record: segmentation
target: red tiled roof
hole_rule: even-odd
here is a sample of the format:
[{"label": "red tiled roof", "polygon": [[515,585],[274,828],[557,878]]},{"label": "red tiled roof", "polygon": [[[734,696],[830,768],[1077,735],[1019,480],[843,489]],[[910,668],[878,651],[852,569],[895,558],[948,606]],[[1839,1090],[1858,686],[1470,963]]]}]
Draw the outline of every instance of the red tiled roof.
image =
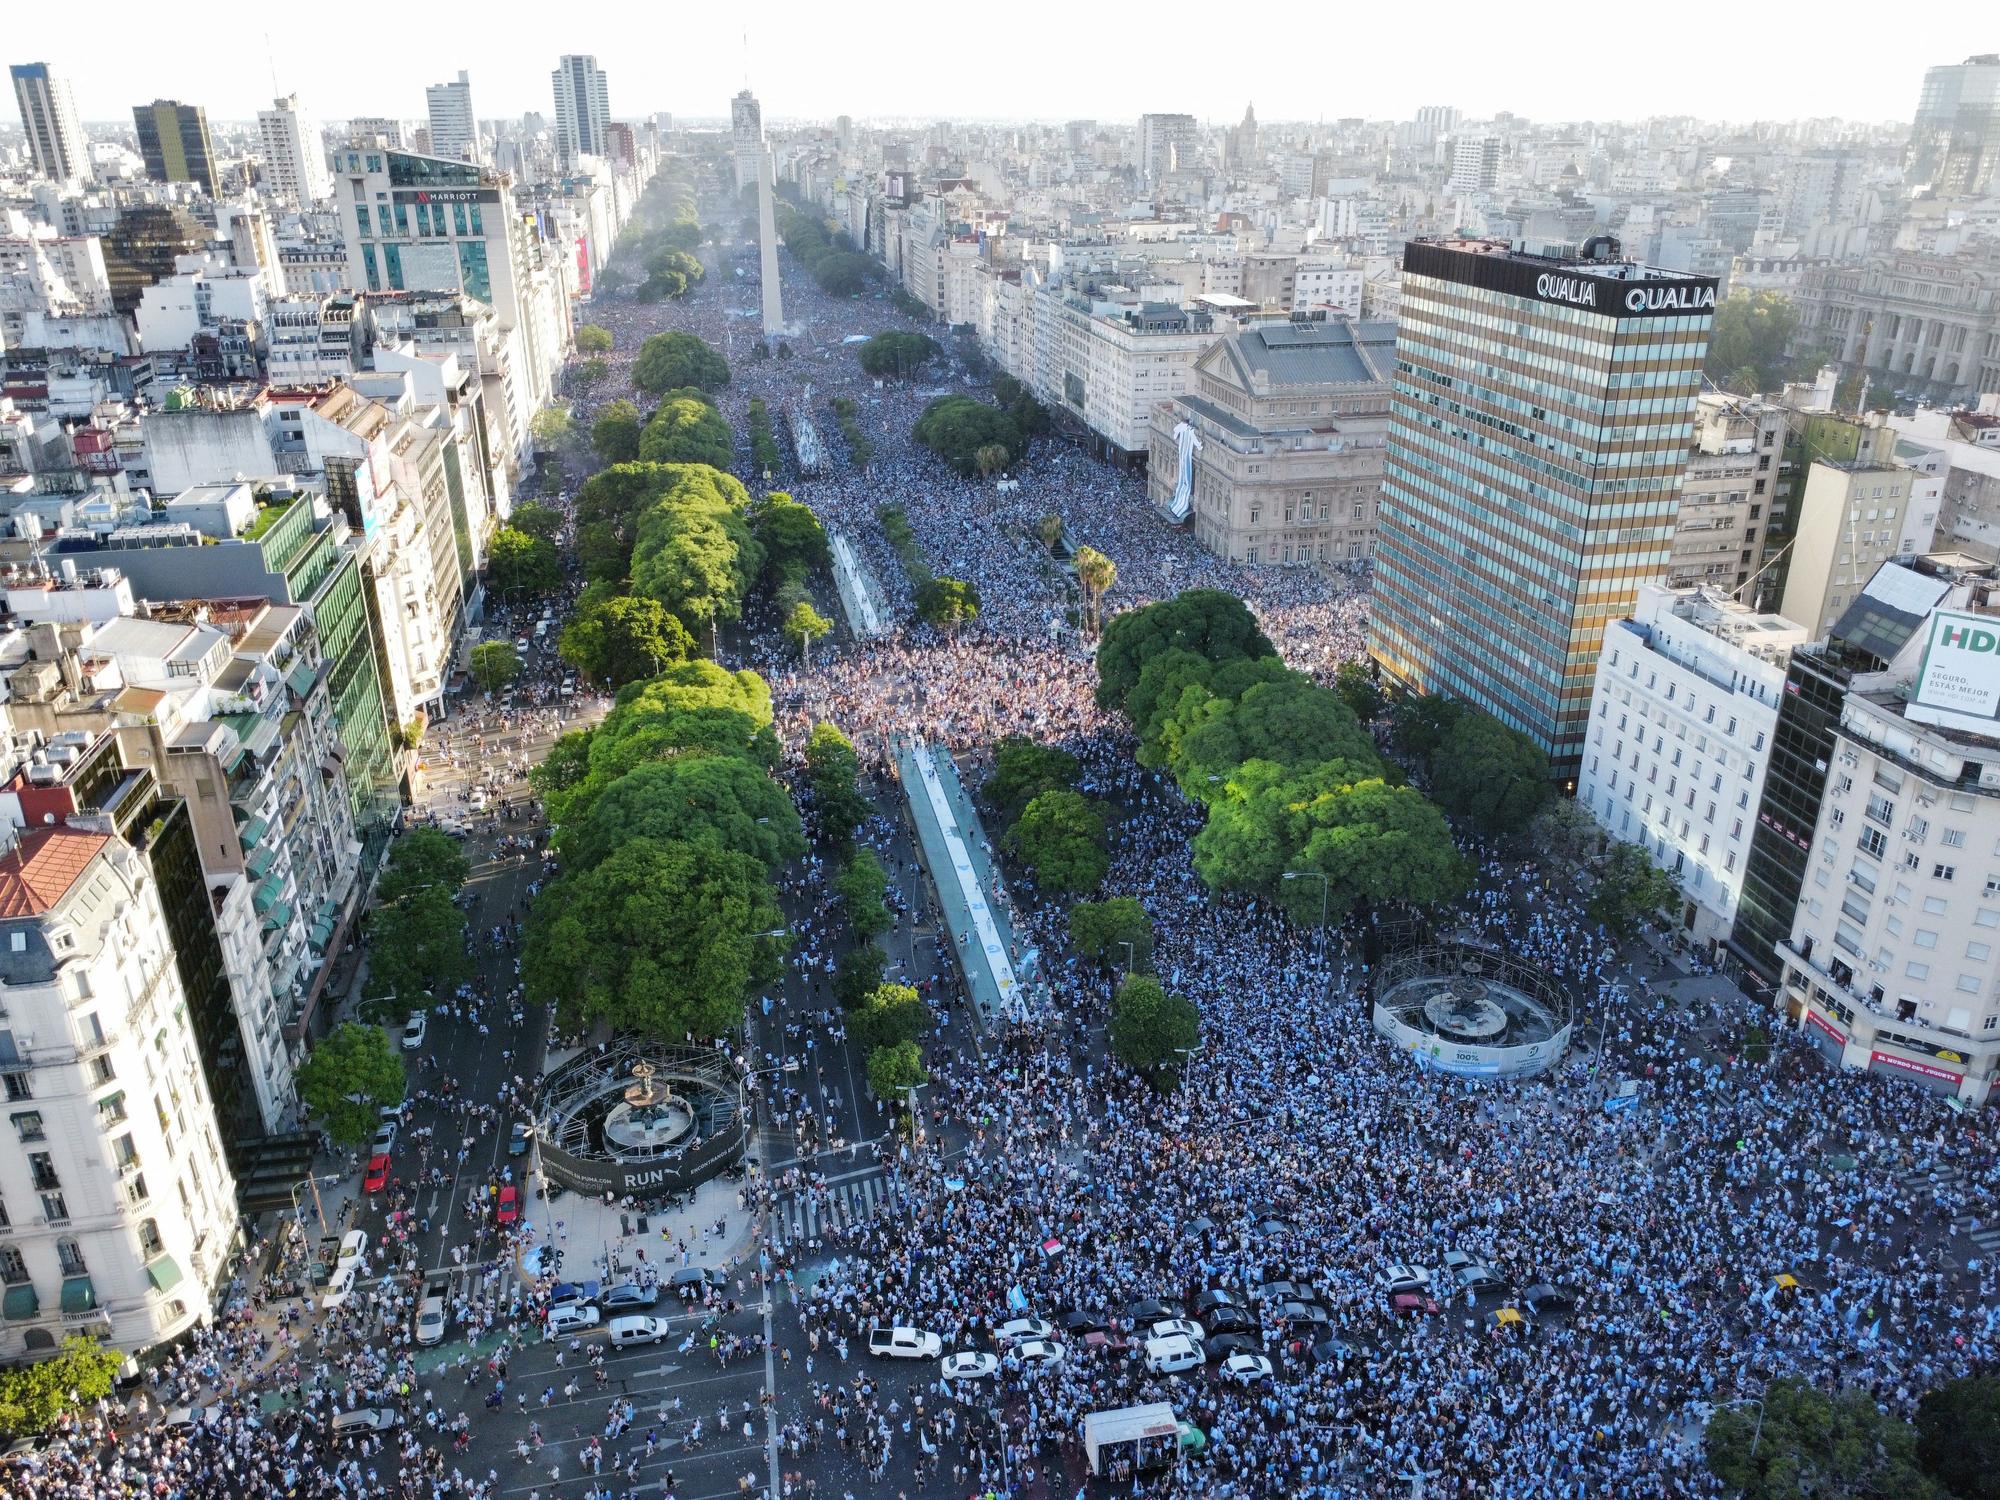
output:
[{"label": "red tiled roof", "polygon": [[110,835],[63,827],[30,830],[21,837],[14,850],[0,860],[0,918],[18,918],[44,914],[64,898],[97,853],[110,841]]}]

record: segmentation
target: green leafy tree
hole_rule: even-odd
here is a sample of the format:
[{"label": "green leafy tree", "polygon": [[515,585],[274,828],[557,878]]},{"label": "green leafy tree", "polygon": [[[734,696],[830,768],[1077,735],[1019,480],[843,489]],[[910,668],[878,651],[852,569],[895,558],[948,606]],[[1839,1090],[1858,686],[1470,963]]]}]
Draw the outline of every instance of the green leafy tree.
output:
[{"label": "green leafy tree", "polygon": [[727,469],[734,455],[734,438],[728,423],[711,402],[685,398],[663,400],[641,434],[639,455],[642,462],[666,464],[702,463],[718,469]]},{"label": "green leafy tree", "polygon": [[610,329],[598,324],[584,324],[575,329],[575,345],[580,354],[599,355],[610,352],[614,346],[614,337]]},{"label": "green leafy tree", "polygon": [[1920,1398],[1915,1417],[1916,1441],[1915,1456],[1925,1472],[1958,1500],[2000,1500],[2000,1377],[1982,1376],[1948,1381]]},{"label": "green leafy tree", "polygon": [[437,829],[417,827],[392,841],[385,866],[377,884],[376,894],[379,900],[393,901],[417,891],[437,887],[455,895],[470,877],[471,863],[457,840]]},{"label": "green leafy tree", "polygon": [[913,438],[948,462],[961,475],[968,478],[980,473],[978,456],[980,449],[995,445],[1006,452],[1009,467],[1027,451],[1028,440],[1010,413],[965,395],[948,395],[934,399],[921,414],[913,430]]},{"label": "green leafy tree", "polygon": [[1153,924],[1139,901],[1132,897],[1119,897],[1100,902],[1078,902],[1070,910],[1068,924],[1073,945],[1080,956],[1100,964],[1121,966],[1133,971],[1149,968],[1155,940]]},{"label": "green leafy tree", "polygon": [[610,364],[602,359],[590,359],[580,363],[574,367],[572,378],[579,385],[587,389],[602,383],[610,375]]},{"label": "green leafy tree", "polygon": [[903,331],[890,331],[877,334],[858,347],[857,356],[862,369],[871,376],[882,378],[909,378],[915,376],[942,352],[936,342],[925,334]]},{"label": "green leafy tree", "polygon": [[665,476],[665,483],[639,521],[631,561],[632,592],[658,599],[696,635],[711,628],[717,621],[738,619],[748,589],[762,573],[763,555],[745,516],[750,499],[741,482],[707,464],[654,466]]},{"label": "green leafy tree", "polygon": [[775,573],[795,566],[803,568],[825,567],[831,563],[831,549],[824,526],[810,508],[782,492],[772,492],[751,504],[749,516],[752,531],[765,550],[767,567]]},{"label": "green leafy tree", "polygon": [[1011,457],[1009,449],[1001,443],[992,442],[981,445],[973,452],[973,464],[978,474],[983,478],[989,478],[1002,473],[1009,467]]},{"label": "green leafy tree", "polygon": [[561,512],[540,502],[529,501],[515,506],[508,522],[509,526],[535,539],[555,543],[560,535],[564,522]]},{"label": "green leafy tree", "polygon": [[1048,513],[1039,518],[1035,527],[1036,535],[1046,549],[1053,554],[1064,536],[1064,524],[1061,517],[1054,513]]},{"label": "green leafy tree", "polygon": [[556,1003],[560,1023],[573,1028],[602,1023],[670,1041],[713,1038],[740,1027],[749,986],[778,974],[772,932],[782,924],[761,862],[749,854],[673,840],[633,837],[591,868],[561,876],[536,899],[523,948],[522,973],[529,1000]]},{"label": "green leafy tree", "polygon": [[1827,1392],[1790,1376],[1768,1383],[1760,1406],[1732,1405],[1719,1408],[1708,1422],[1704,1449],[1710,1471],[1741,1500],[1864,1500],[1891,1495],[1901,1500],[1949,1500],[1945,1491],[1918,1467],[1916,1430],[1881,1409],[1864,1387]]},{"label": "green leafy tree", "polygon": [[495,591],[505,596],[539,595],[554,591],[562,582],[560,557],[553,543],[507,525],[493,535],[488,548],[488,579]]},{"label": "green leafy tree", "polygon": [[[1336,760],[1297,769],[1255,759],[1238,768],[1210,807],[1207,823],[1191,844],[1196,872],[1211,888],[1251,892],[1279,900],[1296,921],[1318,923],[1323,908],[1330,920],[1339,920],[1356,907],[1400,904],[1427,907],[1455,898],[1465,889],[1466,873],[1441,812],[1413,788],[1389,784],[1372,758],[1366,762]],[[1325,890],[1318,879],[1283,879],[1288,871],[1325,872]]]},{"label": "green leafy tree", "polygon": [[850,856],[845,867],[833,884],[848,925],[857,938],[864,941],[873,939],[893,926],[893,918],[886,905],[888,886],[887,875],[877,857],[868,848],[856,848]]},{"label": "green leafy tree", "polygon": [[[45,1432],[66,1414],[85,1412],[92,1404],[111,1395],[126,1356],[116,1348],[102,1346],[86,1335],[68,1334],[52,1357],[0,1370],[0,1434],[14,1440]],[[22,1472],[23,1494],[33,1490]]]},{"label": "green leafy tree", "polygon": [[981,605],[979,593],[972,584],[951,577],[933,577],[923,581],[916,590],[915,603],[918,617],[926,623],[953,629],[978,617]]},{"label": "green leafy tree", "polygon": [[1487,835],[1505,835],[1523,830],[1553,794],[1547,756],[1533,740],[1483,712],[1473,710],[1460,715],[1431,756],[1431,792],[1448,813],[1471,818]]},{"label": "green leafy tree", "polygon": [[871,942],[858,945],[846,951],[836,962],[834,986],[836,997],[844,1010],[852,1012],[864,1006],[873,992],[882,984],[888,961],[886,953],[880,946]]},{"label": "green leafy tree", "polygon": [[1072,569],[1083,596],[1086,627],[1094,634],[1102,628],[1101,607],[1105,595],[1116,582],[1118,568],[1107,555],[1085,544],[1077,549],[1072,560]]},{"label": "green leafy tree", "polygon": [[822,824],[841,842],[846,842],[868,815],[871,804],[858,787],[859,761],[852,743],[836,725],[822,720],[809,732],[805,749],[806,779]]},{"label": "green leafy tree", "polygon": [[798,647],[804,660],[809,663],[811,643],[830,633],[833,627],[832,622],[818,611],[809,600],[801,599],[794,604],[783,622],[782,630],[787,641]]},{"label": "green leafy tree", "polygon": [[1081,778],[1081,763],[1075,755],[1058,747],[1041,745],[1024,736],[1008,736],[995,743],[992,772],[983,785],[984,795],[1005,822],[1012,823],[1031,799],[1048,790],[1074,787]]},{"label": "green leafy tree", "polygon": [[401,1104],[408,1086],[403,1062],[382,1027],[361,1022],[345,1022],[315,1044],[295,1074],[299,1097],[336,1144],[350,1149],[365,1144],[378,1128],[381,1108]]},{"label": "green leafy tree", "polygon": [[872,280],[875,270],[875,263],[865,255],[853,252],[843,253],[836,252],[821,258],[812,269],[813,278],[821,290],[832,296],[853,297],[865,290]]},{"label": "green leafy tree", "polygon": [[721,355],[696,335],[677,331],[653,335],[645,340],[634,363],[633,380],[640,389],[659,396],[678,387],[693,386],[709,391],[720,390],[730,382],[728,365]]},{"label": "green leafy tree", "polygon": [[580,608],[561,633],[557,653],[593,683],[615,689],[635,680],[653,677],[670,666],[684,662],[697,653],[697,645],[683,624],[656,599],[621,595],[591,601]]},{"label": "green leafy tree", "polygon": [[1358,662],[1343,662],[1336,669],[1333,690],[1362,724],[1369,724],[1386,708],[1388,699],[1367,666]]},{"label": "green leafy tree", "polygon": [[1109,867],[1104,821],[1087,797],[1066,788],[1043,792],[1028,803],[1011,830],[1004,836],[1003,844],[1029,868],[1039,889],[1076,894],[1096,889]]},{"label": "green leafy tree", "polygon": [[1537,853],[1559,869],[1574,868],[1596,853],[1603,839],[1603,832],[1584,806],[1573,800],[1555,797],[1532,820],[1527,831],[1529,842]]},{"label": "green leafy tree", "polygon": [[1241,599],[1216,589],[1197,589],[1184,592],[1173,599],[1119,614],[1105,626],[1096,657],[1099,679],[1097,698],[1101,707],[1124,709],[1147,662],[1166,651],[1179,649],[1216,664],[1243,657],[1276,657],[1276,652]]},{"label": "green leafy tree", "polygon": [[520,670],[520,659],[514,647],[506,641],[486,641],[475,645],[470,652],[470,665],[475,679],[489,692],[499,690],[516,679]]},{"label": "green leafy tree", "polygon": [[1614,841],[1599,868],[1592,892],[1585,904],[1586,914],[1622,941],[1635,937],[1643,920],[1654,915],[1676,898],[1679,889],[1672,876],[1654,865],[1640,845]]},{"label": "green leafy tree", "polygon": [[905,1041],[894,1046],[878,1048],[868,1055],[867,1072],[870,1089],[878,1098],[891,1103],[905,1103],[910,1089],[921,1088],[929,1082],[929,1076],[923,1064],[921,1049],[914,1041]]},{"label": "green leafy tree", "polygon": [[1398,750],[1428,769],[1433,763],[1433,757],[1459,719],[1471,711],[1470,706],[1446,696],[1412,694],[1397,700],[1392,715],[1392,739]]},{"label": "green leafy tree", "polygon": [[369,962],[371,979],[379,990],[394,998],[397,1010],[415,1008],[424,993],[453,988],[469,974],[465,944],[466,916],[452,900],[452,892],[441,886],[433,886],[384,903],[374,910],[369,921]]},{"label": "green leafy tree", "polygon": [[1743,394],[1778,390],[1794,364],[1787,352],[1798,331],[1798,313],[1790,297],[1775,291],[1735,292],[1716,307],[1704,370],[1718,384],[1727,385],[1746,377],[1750,388]]},{"label": "green leafy tree", "polygon": [[591,431],[592,444],[600,461],[608,465],[632,463],[638,459],[643,425],[641,415],[636,405],[628,400],[621,399],[612,402],[605,407],[593,424]]},{"label": "green leafy tree", "polygon": [[1173,722],[1164,732],[1174,748],[1170,764],[1183,791],[1194,800],[1209,801],[1238,766],[1254,759],[1288,766],[1339,758],[1363,766],[1377,763],[1372,740],[1339,696],[1300,674],[1288,672],[1274,680],[1253,682],[1236,701],[1212,694],[1184,693]]},{"label": "green leafy tree", "polygon": [[806,852],[797,813],[783,786],[761,766],[739,755],[686,754],[634,767],[610,784],[583,815],[562,826],[556,845],[565,868],[588,869],[602,862],[632,838],[673,842],[750,855],[771,871]]},{"label": "green leafy tree", "polygon": [[1111,1054],[1122,1064],[1140,1073],[1160,1087],[1171,1087],[1177,1080],[1189,1054],[1199,1045],[1201,1015],[1193,1003],[1178,995],[1168,994],[1157,980],[1145,975],[1127,974],[1117,989],[1107,1033]]},{"label": "green leafy tree", "polygon": [[870,992],[864,1005],[850,1015],[847,1023],[850,1032],[869,1052],[921,1041],[932,1029],[933,1017],[915,989],[902,984],[883,984]]},{"label": "green leafy tree", "polygon": [[575,441],[576,428],[568,406],[556,404],[545,407],[534,414],[530,421],[530,432],[537,452],[561,452],[570,448]]}]

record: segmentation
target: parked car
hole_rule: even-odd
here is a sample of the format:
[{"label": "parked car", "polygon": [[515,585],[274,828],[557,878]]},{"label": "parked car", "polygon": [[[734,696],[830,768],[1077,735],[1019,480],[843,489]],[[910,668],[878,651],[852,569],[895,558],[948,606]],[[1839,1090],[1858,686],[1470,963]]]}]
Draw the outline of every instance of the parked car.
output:
[{"label": "parked car", "polygon": [[941,1339],[937,1334],[908,1327],[879,1327],[868,1330],[868,1352],[879,1357],[898,1358],[938,1358],[941,1353]]},{"label": "parked car", "polygon": [[418,1010],[412,1013],[405,1025],[402,1035],[402,1047],[407,1050],[414,1050],[423,1046],[427,1033],[427,1011]]},{"label": "parked car", "polygon": [[1217,1308],[1242,1308],[1242,1304],[1232,1292],[1223,1288],[1209,1288],[1199,1293],[1192,1301],[1191,1310],[1193,1316],[1206,1322],[1210,1313]]},{"label": "parked car", "polygon": [[701,1266],[691,1266],[676,1270],[671,1279],[671,1286],[685,1299],[691,1300],[700,1296],[705,1287],[723,1287],[728,1279],[719,1271],[711,1267]]},{"label": "parked car", "polygon": [[518,1219],[520,1210],[518,1190],[514,1184],[507,1184],[500,1189],[496,1207],[496,1221],[501,1224],[511,1224]]},{"label": "parked car", "polygon": [[1066,1354],[1065,1346],[1048,1339],[1029,1339],[1013,1347],[1011,1353],[1026,1369],[1042,1371],[1058,1368],[1063,1362]]},{"label": "parked car", "polygon": [[1126,1309],[1126,1319],[1135,1326],[1144,1326],[1160,1320],[1185,1316],[1186,1307],[1176,1299],[1144,1299],[1129,1304]]},{"label": "parked car", "polygon": [[343,1306],[352,1294],[361,1269],[359,1262],[343,1262],[337,1266],[327,1285],[321,1303],[322,1311],[333,1311]]},{"label": "parked car", "polygon": [[1205,1363],[1202,1350],[1184,1335],[1174,1334],[1169,1336],[1148,1339],[1145,1344],[1145,1362],[1149,1371],[1156,1374],[1171,1374],[1201,1367]]},{"label": "parked car", "polygon": [[1226,1333],[1208,1340],[1204,1344],[1205,1353],[1210,1360],[1225,1360],[1234,1355],[1248,1353],[1253,1354],[1261,1352],[1261,1346],[1257,1340],[1243,1333]]},{"label": "parked car", "polygon": [[1085,1310],[1075,1310],[1065,1314],[1061,1320],[1062,1330],[1073,1338],[1080,1338],[1090,1334],[1107,1332],[1108,1322],[1104,1314]]},{"label": "parked car", "polygon": [[570,1303],[551,1307],[545,1325],[545,1339],[552,1339],[593,1329],[601,1324],[602,1315],[596,1307],[583,1304]]},{"label": "parked car", "polygon": [[388,1155],[378,1153],[369,1159],[364,1180],[364,1190],[371,1194],[381,1191],[386,1185],[390,1174],[391,1160]]},{"label": "parked car", "polygon": [[1202,1325],[1210,1336],[1220,1333],[1227,1334],[1240,1334],[1254,1331],[1257,1327],[1257,1320],[1246,1311],[1233,1305],[1221,1305],[1210,1308],[1202,1318]]},{"label": "parked car", "polygon": [[519,1157],[527,1152],[529,1145],[529,1127],[523,1122],[516,1121],[511,1127],[508,1151],[509,1157]]},{"label": "parked car", "polygon": [[1176,1317],[1163,1319],[1152,1324],[1147,1334],[1151,1338],[1182,1336],[1197,1344],[1205,1341],[1206,1333],[1201,1325],[1185,1318]]},{"label": "parked car", "polygon": [[941,1376],[946,1381],[987,1379],[995,1375],[999,1367],[998,1357],[989,1352],[964,1351],[945,1356],[941,1362]]},{"label": "parked car", "polygon": [[442,1341],[446,1330],[446,1305],[443,1295],[428,1291],[418,1307],[415,1328],[416,1343],[426,1346],[434,1345]]},{"label": "parked car", "polygon": [[1265,1355],[1254,1353],[1236,1353],[1223,1362],[1220,1373],[1223,1377],[1239,1385],[1247,1386],[1255,1382],[1272,1379],[1274,1374],[1272,1363]]},{"label": "parked car", "polygon": [[1389,1300],[1391,1311],[1399,1318],[1439,1314],[1439,1304],[1432,1298],[1419,1292],[1407,1291],[1392,1294]]},{"label": "parked car", "polygon": [[1425,1267],[1395,1263],[1386,1267],[1382,1274],[1381,1283],[1385,1291],[1391,1294],[1408,1291],[1423,1291],[1431,1285],[1432,1273]]},{"label": "parked car", "polygon": [[1288,1330],[1301,1326],[1321,1327],[1330,1324],[1330,1317],[1325,1309],[1316,1304],[1289,1302],[1282,1305],[1279,1317]]},{"label": "parked car", "polygon": [[1036,1317],[1022,1317],[1005,1322],[995,1333],[995,1340],[1003,1344],[1015,1344],[1028,1340],[1039,1340],[1052,1338],[1055,1331],[1052,1325],[1046,1321]]},{"label": "parked car", "polygon": [[395,1120],[383,1120],[374,1135],[371,1146],[372,1151],[377,1154],[385,1154],[392,1151],[398,1135],[399,1125]]},{"label": "parked car", "polygon": [[643,1315],[628,1315],[612,1319],[608,1326],[608,1339],[613,1346],[622,1347],[644,1343],[659,1344],[672,1330],[666,1319]]},{"label": "parked car", "polygon": [[369,1243],[369,1237],[366,1231],[357,1228],[349,1231],[342,1236],[339,1247],[337,1266],[353,1264],[359,1267],[364,1261]]},{"label": "parked car", "polygon": [[385,1431],[398,1425],[401,1417],[395,1410],[388,1408],[359,1408],[354,1410],[342,1412],[335,1416],[330,1428],[335,1435],[353,1431]]},{"label": "parked car", "polygon": [[636,1284],[628,1283],[610,1288],[601,1296],[599,1305],[607,1312],[614,1312],[653,1307],[657,1302],[660,1290],[656,1287],[642,1287]]}]

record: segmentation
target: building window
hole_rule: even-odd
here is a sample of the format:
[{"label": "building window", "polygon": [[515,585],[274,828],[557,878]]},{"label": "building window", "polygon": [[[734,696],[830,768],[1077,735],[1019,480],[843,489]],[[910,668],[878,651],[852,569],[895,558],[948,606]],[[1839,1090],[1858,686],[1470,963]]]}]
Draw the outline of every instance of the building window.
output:
[{"label": "building window", "polygon": [[9,1285],[21,1285],[29,1283],[31,1279],[24,1260],[18,1249],[12,1246],[0,1246],[0,1280]]},{"label": "building window", "polygon": [[40,1141],[47,1138],[42,1117],[37,1110],[13,1114],[11,1118],[20,1140],[24,1142]]},{"label": "building window", "polygon": [[1933,866],[1933,878],[1942,881],[1949,882],[1955,879],[1955,866],[1939,863]]},{"label": "building window", "polygon": [[39,1191],[49,1191],[60,1188],[60,1178],[54,1167],[52,1156],[48,1153],[29,1153],[28,1160],[33,1186]]},{"label": "building window", "polygon": [[70,1220],[64,1197],[60,1192],[45,1192],[40,1195],[44,1220],[51,1224],[63,1224]]},{"label": "building window", "polygon": [[89,1274],[88,1267],[79,1245],[73,1238],[64,1237],[57,1240],[57,1250],[61,1273],[65,1277],[85,1276]]},{"label": "building window", "polygon": [[9,1072],[0,1075],[0,1082],[4,1082],[5,1096],[8,1102],[21,1102],[33,1098],[31,1075],[26,1072]]},{"label": "building window", "polygon": [[156,1257],[164,1251],[164,1243],[155,1219],[148,1218],[141,1221],[138,1231],[143,1258],[150,1260]]}]

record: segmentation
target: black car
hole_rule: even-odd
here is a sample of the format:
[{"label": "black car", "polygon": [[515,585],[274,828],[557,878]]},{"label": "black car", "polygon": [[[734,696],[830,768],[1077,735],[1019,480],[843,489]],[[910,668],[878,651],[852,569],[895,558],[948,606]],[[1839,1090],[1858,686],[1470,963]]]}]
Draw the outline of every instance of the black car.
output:
[{"label": "black car", "polygon": [[1198,1319],[1210,1334],[1240,1334],[1253,1332],[1258,1328],[1257,1320],[1244,1310],[1231,1304],[1220,1304],[1203,1313],[1198,1313]]},{"label": "black car", "polygon": [[1521,1298],[1531,1312],[1538,1314],[1557,1313],[1572,1311],[1575,1299],[1566,1291],[1548,1283],[1538,1283],[1527,1288]]},{"label": "black car", "polygon": [[1289,1280],[1280,1279],[1261,1284],[1258,1288],[1258,1296],[1264,1300],[1287,1301],[1295,1300],[1306,1295],[1306,1289]]},{"label": "black car", "polygon": [[1313,1361],[1319,1364],[1343,1364],[1353,1356],[1353,1349],[1339,1338],[1328,1337],[1320,1340],[1310,1346],[1310,1354]]},{"label": "black car", "polygon": [[1282,1307],[1279,1315],[1281,1320],[1288,1328],[1301,1325],[1326,1326],[1331,1322],[1326,1309],[1315,1304],[1287,1301]]},{"label": "black car", "polygon": [[1212,1362],[1224,1360],[1235,1354],[1261,1354],[1263,1350],[1259,1340],[1238,1332],[1230,1332],[1204,1340],[1203,1347],[1207,1358]]},{"label": "black car", "polygon": [[1193,1315],[1198,1319],[1205,1320],[1212,1311],[1218,1308],[1227,1307],[1240,1309],[1242,1305],[1235,1295],[1223,1288],[1210,1288],[1199,1293],[1192,1301]]},{"label": "black car", "polygon": [[1087,1335],[1107,1331],[1108,1324],[1105,1315],[1101,1313],[1078,1310],[1065,1313],[1059,1321],[1063,1330],[1074,1338],[1081,1338]]},{"label": "black car", "polygon": [[1186,1313],[1184,1305],[1175,1298],[1161,1299],[1142,1299],[1129,1304],[1125,1311],[1127,1320],[1136,1325],[1145,1325],[1169,1319],[1184,1317]]},{"label": "black car", "polygon": [[600,1305],[607,1314],[651,1307],[657,1303],[659,1292],[657,1287],[644,1287],[628,1283],[612,1287],[601,1296]]}]

